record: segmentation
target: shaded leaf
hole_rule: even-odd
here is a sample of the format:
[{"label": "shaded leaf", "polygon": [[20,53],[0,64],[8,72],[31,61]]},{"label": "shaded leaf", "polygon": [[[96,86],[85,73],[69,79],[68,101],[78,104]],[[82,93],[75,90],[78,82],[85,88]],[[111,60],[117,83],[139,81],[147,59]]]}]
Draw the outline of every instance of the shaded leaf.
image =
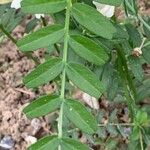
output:
[{"label": "shaded leaf", "polygon": [[67,99],[65,102],[64,109],[65,114],[70,121],[72,122],[80,129],[84,132],[90,134],[92,134],[96,132],[97,128],[97,124],[95,119],[91,114],[85,107],[85,106],[81,104],[81,103],[76,100]]},{"label": "shaded leaf", "polygon": [[136,100],[139,101],[146,99],[144,98],[149,98],[150,96],[150,89],[149,91],[150,87],[150,79],[147,79],[143,81],[143,86],[142,84],[139,88],[138,86],[137,93],[137,95]]},{"label": "shaded leaf", "polygon": [[89,148],[85,145],[76,140],[68,138],[63,138],[62,141],[62,149],[65,150],[89,150]]},{"label": "shaded leaf", "polygon": [[86,28],[91,31],[95,34],[103,37],[108,39],[112,39],[113,35],[116,31],[116,30],[112,23],[105,17],[101,14],[95,9],[92,7],[85,4],[77,3],[75,3],[72,8],[72,12],[73,16],[76,20],[78,22]]},{"label": "shaded leaf", "polygon": [[72,35],[69,40],[69,43],[73,50],[81,57],[97,65],[101,65],[105,63],[108,59],[108,56],[105,49],[103,48],[95,42],[88,38],[80,35]]},{"label": "shaded leaf", "polygon": [[66,0],[23,0],[21,4],[22,8],[21,6],[23,12],[28,13],[36,14],[40,14],[47,13],[45,14],[51,13],[55,13],[60,11],[64,9],[65,9],[66,5]]},{"label": "shaded leaf", "polygon": [[122,0],[94,0],[100,3],[110,5],[117,6],[122,5],[120,4],[124,1]]},{"label": "shaded leaf", "polygon": [[50,25],[52,26],[45,27],[33,33],[26,36],[17,42],[17,44],[21,51],[32,51],[37,49],[46,47],[57,42],[63,37],[64,33],[64,31],[63,26],[59,25]]},{"label": "shaded leaf", "polygon": [[94,97],[99,98],[104,91],[104,88],[100,81],[94,73],[82,65],[74,63],[70,63],[69,65],[68,63],[66,70],[68,78],[78,87],[85,92]]},{"label": "shaded leaf", "polygon": [[30,73],[24,78],[24,83],[25,83],[27,87],[32,88],[37,87],[48,82],[52,80],[60,74],[62,70],[64,65],[61,60],[62,59],[55,58],[53,58],[40,65],[34,70]]},{"label": "shaded leaf", "polygon": [[46,137],[45,137],[41,139],[37,142],[29,147],[28,150],[48,150],[48,149],[52,150],[56,150],[59,145],[59,140],[57,136],[48,136]]},{"label": "shaded leaf", "polygon": [[47,96],[43,96],[34,101],[26,107],[25,108],[23,111],[27,116],[29,118],[34,118],[43,116],[56,110],[60,107],[61,103],[61,99],[57,96],[51,96],[45,95]]},{"label": "shaded leaf", "polygon": [[141,62],[140,63],[140,59],[132,56],[130,56],[129,58],[128,56],[129,63],[132,71],[136,79],[139,79],[137,80],[142,81],[144,78],[144,73]]}]

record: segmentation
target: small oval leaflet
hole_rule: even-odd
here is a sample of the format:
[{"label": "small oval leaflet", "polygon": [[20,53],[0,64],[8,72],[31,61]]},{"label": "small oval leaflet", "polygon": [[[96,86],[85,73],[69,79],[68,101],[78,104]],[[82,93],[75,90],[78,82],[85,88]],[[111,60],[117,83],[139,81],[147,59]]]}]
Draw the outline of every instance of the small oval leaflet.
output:
[{"label": "small oval leaflet", "polygon": [[23,111],[29,119],[30,118],[34,118],[43,116],[56,110],[60,108],[61,103],[61,99],[57,96],[53,96],[45,95],[47,96],[43,96],[34,101],[26,107],[25,107]]},{"label": "small oval leaflet", "polygon": [[23,12],[27,13],[36,14],[42,14],[55,13],[60,11],[64,9],[65,9],[66,5],[66,0],[24,0],[21,2],[21,6],[23,7],[21,7]]},{"label": "small oval leaflet", "polygon": [[65,114],[70,121],[72,122],[80,129],[84,132],[90,134],[92,134],[96,132],[97,130],[97,124],[95,119],[89,111],[79,102],[76,100],[68,99],[65,101],[64,110]]},{"label": "small oval leaflet", "polygon": [[85,4],[79,3],[75,3],[72,8],[72,14],[73,16],[76,20],[78,22],[83,26],[95,34],[99,36],[103,37],[107,39],[112,39],[113,35],[116,31],[116,30],[112,23],[105,17],[97,11],[97,10],[90,6]]},{"label": "small oval leaflet", "polygon": [[84,36],[80,35],[72,35],[71,37],[70,35],[69,43],[73,50],[81,57],[97,65],[103,65],[108,59],[108,53],[107,55],[106,50],[99,45],[94,41]]},{"label": "small oval leaflet", "polygon": [[40,65],[34,70],[25,77],[23,81],[24,81],[25,85],[30,88],[34,88],[44,84],[52,80],[58,76],[61,72],[63,69],[64,65],[61,59],[57,58],[51,58],[51,59]]},{"label": "small oval leaflet", "polygon": [[29,147],[28,150],[48,150],[50,147],[50,150],[56,150],[59,145],[59,140],[57,136],[48,136],[46,137],[45,137],[41,139],[37,142]]},{"label": "small oval leaflet", "polygon": [[61,145],[63,150],[91,150],[84,144],[83,144],[76,140],[69,138],[62,138],[61,143],[63,144]]},{"label": "small oval leaflet", "polygon": [[96,98],[99,98],[105,90],[104,86],[101,83],[97,76],[91,71],[84,66],[80,64],[74,63],[69,63],[66,68],[66,72],[69,79],[78,87],[85,92],[92,96]]},{"label": "small oval leaflet", "polygon": [[54,25],[53,25],[40,29],[37,31],[26,36],[17,42],[17,46],[19,47],[21,51],[25,52],[28,51],[32,51],[36,50],[40,48],[44,48],[59,41],[64,35],[64,27],[60,25],[56,24]]}]

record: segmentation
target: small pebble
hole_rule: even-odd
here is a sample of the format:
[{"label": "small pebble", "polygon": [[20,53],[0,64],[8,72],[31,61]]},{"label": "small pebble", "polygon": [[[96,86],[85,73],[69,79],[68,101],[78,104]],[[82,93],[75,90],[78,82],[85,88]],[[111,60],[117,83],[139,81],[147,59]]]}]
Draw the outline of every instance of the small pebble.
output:
[{"label": "small pebble", "polygon": [[34,129],[34,134],[38,131],[39,131],[42,126],[41,121],[39,119],[35,118],[31,121],[31,125]]},{"label": "small pebble", "polygon": [[129,127],[125,127],[124,130],[124,134],[128,137],[131,133],[131,128]]},{"label": "small pebble", "polygon": [[0,142],[0,147],[2,147],[6,149],[9,149],[13,148],[14,144],[14,142],[11,136],[4,136],[2,140]]},{"label": "small pebble", "polygon": [[29,136],[26,137],[25,140],[29,146],[37,142],[37,138],[34,137],[29,135]]}]

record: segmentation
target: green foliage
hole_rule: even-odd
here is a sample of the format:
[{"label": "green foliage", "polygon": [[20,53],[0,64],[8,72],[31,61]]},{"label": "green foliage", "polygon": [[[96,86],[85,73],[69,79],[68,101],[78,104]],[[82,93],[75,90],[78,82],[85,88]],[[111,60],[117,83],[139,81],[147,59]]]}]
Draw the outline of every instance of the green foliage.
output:
[{"label": "green foliage", "polygon": [[107,18],[102,15],[97,11],[93,8],[92,7],[85,4],[77,3],[75,3],[72,8],[72,14],[73,16],[77,21],[79,23],[89,30],[95,34],[99,36],[101,36],[107,39],[111,39],[113,36],[113,35],[116,31],[115,27],[112,24]]},{"label": "green foliage", "polygon": [[72,35],[71,37],[70,35],[69,43],[72,48],[78,55],[87,60],[90,62],[95,63],[93,64],[100,65],[105,64],[108,59],[108,56],[105,50],[95,42],[83,36],[79,35]]},{"label": "green foliage", "polygon": [[97,124],[95,118],[93,118],[93,117],[86,109],[81,103],[76,100],[72,100],[68,99],[65,101],[64,112],[65,114],[68,119],[72,122],[80,129],[84,132],[85,132],[89,134],[94,134],[96,132],[97,128]]},{"label": "green foliage", "polygon": [[69,138],[63,138],[61,143],[62,147],[62,149],[67,150],[80,150],[78,149],[83,150],[89,150],[89,148],[85,145],[84,145],[79,142],[75,140],[73,140]]},{"label": "green foliage", "polygon": [[[17,45],[22,52],[31,52],[43,48],[47,48],[44,63],[40,64],[23,79],[25,85],[29,88],[37,88],[51,81],[56,81],[55,78],[57,78],[57,91],[52,95],[46,95],[38,98],[29,104],[23,111],[30,119],[44,116],[55,111],[57,111],[59,117],[57,119],[58,129],[54,131],[58,132],[56,136],[47,136],[41,139],[36,143],[29,147],[29,150],[54,150],[58,149],[65,150],[90,150],[89,146],[99,146],[103,149],[117,149],[119,138],[120,135],[130,140],[129,149],[134,149],[140,146],[142,150],[150,143],[149,136],[150,131],[147,128],[149,124],[149,112],[145,107],[141,109],[144,99],[150,97],[150,81],[145,75],[143,69],[143,64],[148,64],[150,59],[149,50],[149,32],[150,30],[149,19],[142,18],[138,13],[135,1],[124,0],[124,5],[125,11],[127,16],[133,16],[132,20],[136,18],[133,23],[129,17],[122,23],[114,16],[108,19],[98,12],[93,5],[91,0],[23,0],[21,4],[22,6],[21,11],[16,12],[14,9],[8,9],[7,5],[1,6],[0,13],[1,18],[0,23],[1,30],[15,43],[15,39],[9,34],[22,19],[22,11],[31,14],[47,14],[47,18],[51,14],[55,23],[34,31],[32,30],[40,27],[38,19],[31,19],[27,25],[25,31],[28,35],[17,41]],[[84,105],[75,98],[73,98],[73,91],[77,88],[86,92],[92,101],[94,98],[102,100],[111,100],[110,106],[100,106],[106,109],[111,109],[106,111],[109,117],[104,123],[105,113],[102,109],[94,111]],[[119,124],[119,115],[115,108],[109,108],[114,101],[122,103],[128,108],[131,123]],[[109,5],[120,6],[123,0],[95,0],[98,2]],[[77,139],[81,134],[86,137],[87,145],[80,143]],[[125,126],[130,126],[132,133],[126,133]],[[134,23],[138,20],[141,25],[136,27]],[[45,19],[43,16],[40,20],[46,25]],[[52,51],[56,53],[51,57]],[[145,41],[144,35],[147,39]],[[94,108],[92,103],[91,107]]]},{"label": "green foliage", "polygon": [[53,58],[40,65],[34,70],[30,73],[24,78],[24,83],[25,83],[27,87],[31,88],[38,87],[38,86],[48,82],[54,79],[55,78],[62,72],[64,65],[61,59],[55,58]]},{"label": "green foliage", "polygon": [[117,6],[122,5],[120,4],[124,1],[122,0],[94,0],[100,3],[105,4]]},{"label": "green foliage", "polygon": [[49,13],[55,13],[60,11],[64,9],[65,9],[66,5],[66,0],[37,0],[39,1],[35,0],[23,0],[22,3],[21,2],[23,12],[28,13],[37,14],[44,13],[48,14]]},{"label": "green foliage", "polygon": [[23,111],[29,119],[30,118],[34,118],[43,116],[58,109],[59,108],[60,108],[61,103],[61,99],[57,96],[51,96],[45,95],[47,96],[43,96],[39,98],[36,100],[35,100],[24,109]]},{"label": "green foliage", "polygon": [[24,52],[29,51],[37,50],[39,48],[43,48],[49,46],[51,44],[53,44],[59,41],[63,36],[64,31],[63,26],[59,25],[51,25],[53,26],[46,27],[39,30],[31,34],[26,36],[17,42],[18,47]]},{"label": "green foliage", "polygon": [[94,97],[99,98],[104,91],[105,90],[99,80],[94,73],[85,67],[79,64],[71,63],[69,65],[68,63],[66,70],[68,78],[77,86],[82,90],[87,93]]},{"label": "green foliage", "polygon": [[28,150],[48,150],[50,148],[52,150],[56,150],[56,149],[59,145],[59,140],[57,136],[49,136],[45,137],[41,139],[36,143],[29,147]]}]

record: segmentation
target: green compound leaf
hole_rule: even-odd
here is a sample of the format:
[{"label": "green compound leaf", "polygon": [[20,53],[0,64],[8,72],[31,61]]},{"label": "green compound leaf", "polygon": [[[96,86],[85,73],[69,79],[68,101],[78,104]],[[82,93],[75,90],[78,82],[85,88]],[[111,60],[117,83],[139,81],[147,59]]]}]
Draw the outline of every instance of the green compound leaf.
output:
[{"label": "green compound leaf", "polygon": [[37,142],[29,147],[28,150],[50,150],[48,149],[52,150],[56,150],[58,148],[59,144],[59,140],[57,136],[49,136],[45,137],[41,139]]},{"label": "green compound leaf", "polygon": [[76,140],[68,138],[62,138],[61,144],[62,150],[91,150],[84,144],[83,144]]},{"label": "green compound leaf", "polygon": [[116,6],[120,6],[123,1],[124,0],[95,0],[95,1],[100,3],[105,4]]},{"label": "green compound leaf", "polygon": [[81,57],[97,65],[101,65],[105,63],[106,63],[107,59],[108,61],[108,56],[104,48],[103,48],[95,42],[92,40],[86,37],[79,35],[72,35],[69,40],[69,43],[73,50]]},{"label": "green compound leaf", "polygon": [[90,112],[86,109],[84,105],[83,105],[79,102],[76,100],[67,99],[65,102],[64,109],[65,114],[70,121],[72,122],[80,129],[84,132],[90,134],[94,134],[97,130],[97,124],[95,119]]},{"label": "green compound leaf", "polygon": [[113,35],[116,31],[116,30],[112,23],[105,17],[101,14],[94,8],[85,4],[77,3],[75,3],[72,8],[72,14],[73,16],[76,20],[78,22],[86,28],[95,34],[103,37],[107,39],[112,39]]},{"label": "green compound leaf", "polygon": [[58,76],[61,72],[63,69],[64,65],[61,59],[55,58],[53,58],[40,65],[34,70],[25,77],[24,80],[25,85],[30,88],[34,88],[46,83],[52,80]]},{"label": "green compound leaf", "polygon": [[64,35],[64,30],[63,26],[59,25],[50,25],[52,26],[45,27],[31,34],[26,36],[17,42],[17,44],[21,51],[30,51],[37,50],[37,49],[46,47],[59,41]]},{"label": "green compound leaf", "polygon": [[94,73],[82,65],[74,63],[70,63],[69,65],[68,63],[66,70],[68,78],[78,87],[85,92],[94,97],[99,98],[101,95],[105,90],[103,86],[100,81]]},{"label": "green compound leaf", "polygon": [[60,108],[61,103],[61,99],[57,96],[51,96],[45,95],[47,96],[43,96],[34,101],[26,107],[25,108],[23,111],[27,116],[29,118],[34,118],[43,116],[56,110]]},{"label": "green compound leaf", "polygon": [[55,13],[60,11],[64,9],[65,9],[66,5],[66,0],[23,0],[21,4],[22,8],[21,6],[23,12],[27,13],[36,14],[42,14],[40,13],[44,14],[43,13],[47,14],[50,13]]}]

